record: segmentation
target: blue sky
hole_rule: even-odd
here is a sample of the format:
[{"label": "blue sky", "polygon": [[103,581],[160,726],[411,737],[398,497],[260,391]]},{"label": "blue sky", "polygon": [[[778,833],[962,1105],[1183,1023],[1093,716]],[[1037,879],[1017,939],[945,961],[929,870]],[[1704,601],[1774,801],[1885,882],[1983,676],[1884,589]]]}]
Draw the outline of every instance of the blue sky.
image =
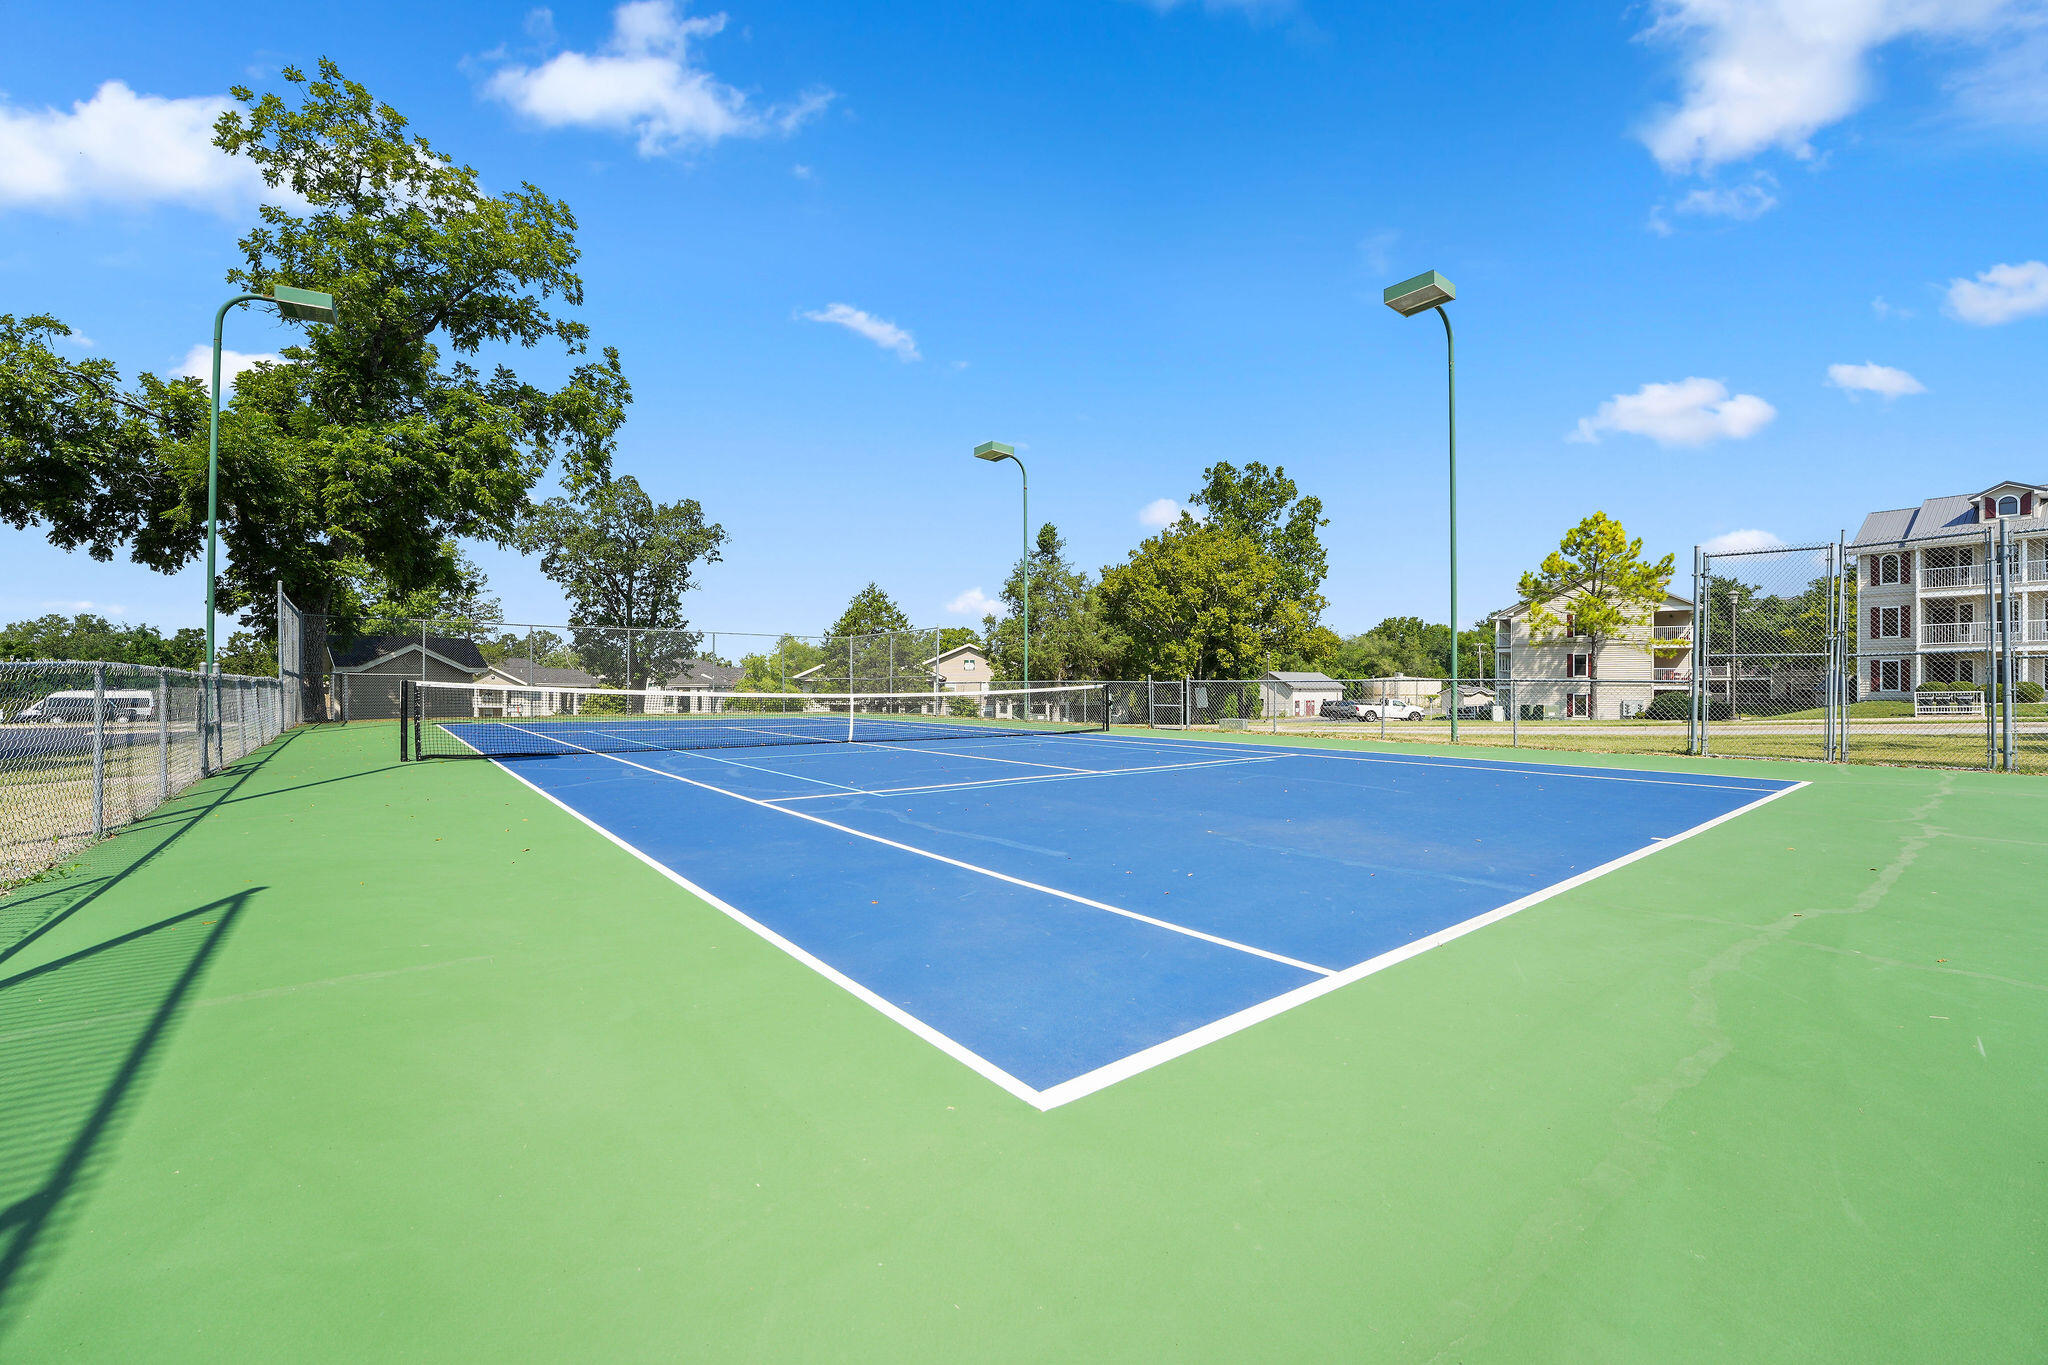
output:
[{"label": "blue sky", "polygon": [[[200,25],[165,7],[17,9],[0,63],[0,313],[55,312],[126,371],[178,372],[205,332],[255,197],[245,174],[203,146],[225,88],[328,55],[496,189],[531,181],[575,208],[594,340],[619,347],[637,396],[615,463],[661,497],[696,496],[732,539],[693,597],[692,619],[719,630],[818,631],[872,577],[923,623],[975,624],[1016,551],[1016,471],[968,458],[980,440],[1012,441],[1032,469],[1033,518],[1055,520],[1086,567],[1122,560],[1163,499],[1183,499],[1215,459],[1280,463],[1329,511],[1329,625],[1350,633],[1394,613],[1444,616],[1443,337],[1434,318],[1401,319],[1379,304],[1382,285],[1432,267],[1458,283],[1463,616],[1498,606],[1569,525],[1598,507],[1686,565],[1697,541],[1828,538],[1872,509],[2047,473],[2041,451],[2048,320],[2048,9],[2038,0],[1690,0],[1563,7],[1295,3],[827,4],[739,0],[728,7],[482,5],[228,6]],[[202,582],[55,552],[34,532],[0,528],[0,620],[82,604],[167,626],[197,623]],[[514,619],[560,620],[561,598],[531,564],[486,546],[475,553]],[[230,320],[229,347],[259,355],[289,342],[278,323],[247,312]]]}]

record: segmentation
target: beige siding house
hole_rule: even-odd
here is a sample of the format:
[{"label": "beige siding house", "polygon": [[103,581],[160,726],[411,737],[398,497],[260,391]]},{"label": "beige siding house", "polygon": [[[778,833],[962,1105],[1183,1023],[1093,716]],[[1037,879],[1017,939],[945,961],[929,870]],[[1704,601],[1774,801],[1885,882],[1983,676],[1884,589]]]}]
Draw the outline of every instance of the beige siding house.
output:
[{"label": "beige siding house", "polygon": [[983,692],[992,685],[992,670],[986,654],[979,644],[969,643],[924,660],[918,665],[929,675],[935,675],[941,690],[956,692]]},{"label": "beige siding house", "polygon": [[1668,593],[1659,608],[1595,650],[1591,640],[1572,632],[1573,622],[1561,599],[1547,605],[1563,624],[1562,634],[1539,639],[1530,627],[1528,603],[1494,613],[1496,678],[1501,687],[1500,705],[1515,705],[1521,719],[1624,719],[1640,713],[1663,692],[1689,692],[1693,657],[1693,603],[1688,599]]}]

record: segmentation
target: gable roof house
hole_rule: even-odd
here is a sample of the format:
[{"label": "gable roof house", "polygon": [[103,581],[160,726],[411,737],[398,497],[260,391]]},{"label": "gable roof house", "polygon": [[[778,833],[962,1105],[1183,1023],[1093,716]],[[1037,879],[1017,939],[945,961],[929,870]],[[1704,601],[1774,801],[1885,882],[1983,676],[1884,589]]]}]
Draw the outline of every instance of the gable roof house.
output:
[{"label": "gable roof house", "polygon": [[969,642],[932,657],[921,660],[917,666],[929,680],[935,678],[940,689],[945,691],[979,693],[988,690],[993,684],[993,671],[986,653],[979,643]]},{"label": "gable roof house", "polygon": [[1264,718],[1311,718],[1317,716],[1324,701],[1342,699],[1344,692],[1343,684],[1319,672],[1267,671],[1260,680]]},{"label": "gable roof house", "polygon": [[463,637],[384,634],[359,636],[337,651],[330,647],[331,670],[343,720],[396,719],[399,713],[400,683],[405,679],[467,683],[475,682],[490,669],[474,640]]},{"label": "gable roof house", "polygon": [[2011,538],[2010,572],[2002,578],[2012,594],[2016,680],[2048,682],[2048,484],[2008,480],[1973,493],[1929,498],[1917,506],[1869,513],[1848,549],[1857,583],[1857,685],[1861,696],[1904,697],[1922,682],[1980,683],[1988,680],[1994,621],[1989,599],[2000,583],[1994,571],[1999,533]]}]

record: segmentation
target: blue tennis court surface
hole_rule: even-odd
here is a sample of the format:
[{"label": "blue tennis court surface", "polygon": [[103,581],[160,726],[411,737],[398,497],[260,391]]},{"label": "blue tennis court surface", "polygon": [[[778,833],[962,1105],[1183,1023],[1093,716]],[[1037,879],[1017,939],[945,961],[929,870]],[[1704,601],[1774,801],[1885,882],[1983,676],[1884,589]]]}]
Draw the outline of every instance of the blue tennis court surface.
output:
[{"label": "blue tennis court surface", "polygon": [[1379,969],[1803,784],[1731,777],[1113,735],[1030,736],[924,742],[578,754],[496,759],[504,768],[799,958],[1041,1109],[1065,1102]]}]

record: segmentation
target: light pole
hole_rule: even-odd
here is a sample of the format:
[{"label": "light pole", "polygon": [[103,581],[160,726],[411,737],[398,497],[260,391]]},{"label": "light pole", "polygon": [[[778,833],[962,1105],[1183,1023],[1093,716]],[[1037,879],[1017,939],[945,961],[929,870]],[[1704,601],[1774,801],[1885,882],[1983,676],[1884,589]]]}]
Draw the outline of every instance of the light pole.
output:
[{"label": "light pole", "polygon": [[218,308],[212,334],[209,449],[207,471],[207,526],[205,608],[206,649],[205,658],[206,685],[202,690],[201,763],[203,772],[208,767],[207,748],[218,713],[215,701],[217,669],[215,633],[215,576],[217,525],[217,499],[222,340],[225,317],[229,310],[246,302],[272,302],[286,319],[305,322],[336,322],[337,314],[331,294],[284,286],[275,286],[270,294],[247,292],[236,295]]},{"label": "light pole", "polygon": [[1010,445],[991,441],[979,445],[973,450],[974,457],[991,462],[1009,460],[1016,463],[1022,477],[1023,517],[1022,605],[1021,614],[1023,633],[1023,686],[1029,687],[1029,603],[1030,535],[1028,507],[1028,473]]},{"label": "light pole", "polygon": [[1457,743],[1460,702],[1458,608],[1457,603],[1457,509],[1456,486],[1455,360],[1454,337],[1450,320],[1442,305],[1456,298],[1455,286],[1438,272],[1430,271],[1384,289],[1383,302],[1405,317],[1433,309],[1443,321],[1447,344],[1449,411],[1449,582],[1451,646],[1451,743]]}]

